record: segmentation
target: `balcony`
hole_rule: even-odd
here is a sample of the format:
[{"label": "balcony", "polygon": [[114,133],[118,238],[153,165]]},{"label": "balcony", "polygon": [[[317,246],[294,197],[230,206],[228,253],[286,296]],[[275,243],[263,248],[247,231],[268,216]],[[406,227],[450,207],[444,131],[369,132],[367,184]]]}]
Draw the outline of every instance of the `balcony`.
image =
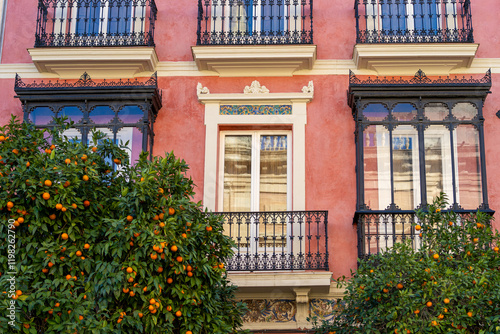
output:
[{"label": "balcony", "polygon": [[358,69],[368,69],[384,75],[388,74],[403,75],[409,74],[416,69],[421,68],[428,74],[448,74],[455,69],[470,66],[479,45],[474,43],[470,0],[355,0],[356,38],[356,45],[354,51],[354,60]]},{"label": "balcony", "polygon": [[[399,211],[384,211],[362,212],[356,212],[354,222],[357,226],[358,240],[358,258],[363,259],[369,258],[370,255],[379,254],[391,248],[394,244],[403,242],[410,239],[414,249],[418,249],[421,245],[422,239],[419,233],[415,230],[414,225],[419,221],[414,211],[409,211],[401,210]],[[468,210],[454,210],[458,215],[459,219],[466,219],[476,212],[476,210],[466,211]],[[489,215],[494,213],[490,210],[485,210]]]},{"label": "balcony", "polygon": [[127,0],[39,0],[34,49],[28,49],[34,63],[41,73],[51,73],[63,78],[70,78],[85,70],[95,78],[132,76],[141,72],[147,72],[148,77],[153,71],[158,60],[154,50],[154,33],[157,10],[154,0],[145,0],[141,1]]},{"label": "balcony", "polygon": [[288,211],[286,212],[226,212],[214,213],[223,217],[225,233],[233,239],[236,245],[233,256],[226,264],[227,271],[279,271],[302,270],[315,270],[328,271],[328,236],[327,232],[328,218],[328,211]]},{"label": "balcony", "polygon": [[[313,9],[312,0],[198,0],[198,15],[197,46],[193,47],[193,56],[200,70],[216,71],[222,76],[282,75],[291,76],[294,71],[306,68],[311,68],[316,56],[316,48],[313,44]],[[235,74],[235,68],[240,72]],[[256,74],[256,70],[262,72]]]}]

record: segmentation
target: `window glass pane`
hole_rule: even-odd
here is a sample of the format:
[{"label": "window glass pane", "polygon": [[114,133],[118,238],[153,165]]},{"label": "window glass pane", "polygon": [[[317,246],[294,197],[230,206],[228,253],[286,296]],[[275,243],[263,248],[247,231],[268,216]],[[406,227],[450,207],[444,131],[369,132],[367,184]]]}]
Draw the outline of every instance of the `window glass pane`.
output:
[{"label": "window glass pane", "polygon": [[140,153],[142,152],[142,133],[137,128],[133,127],[125,127],[121,129],[117,132],[116,144],[121,144],[122,141],[125,145],[128,140],[127,148],[127,152],[129,155],[131,164],[135,164],[138,161]]},{"label": "window glass pane", "polygon": [[67,137],[70,142],[73,142],[80,143],[82,139],[82,134],[80,129],[76,128],[72,128],[65,130],[63,133],[63,135]]},{"label": "window glass pane", "polygon": [[394,203],[400,208],[404,210],[411,210],[418,206],[420,199],[420,187],[418,147],[418,137],[417,130],[412,126],[408,125],[406,126],[399,126],[392,132],[393,157]]},{"label": "window glass pane", "polygon": [[364,176],[364,186],[365,204],[374,210],[381,210],[386,208],[390,205],[391,201],[390,166],[390,140],[389,131],[382,125],[373,125],[367,127],[363,134]]},{"label": "window glass pane", "polygon": [[29,119],[33,124],[38,125],[46,125],[50,123],[52,119],[55,115],[53,111],[48,107],[36,107],[29,115]]},{"label": "window glass pane", "polygon": [[455,152],[457,152],[458,180],[458,189],[457,202],[465,209],[477,209],[482,202],[481,171],[481,164],[479,146],[479,137],[478,132],[473,125],[459,125],[454,131],[454,136]]},{"label": "window glass pane", "polygon": [[410,121],[416,117],[417,113],[417,111],[414,105],[409,103],[399,103],[392,109],[392,114],[395,119],[399,121]]},{"label": "window glass pane", "polygon": [[385,106],[385,105],[378,103],[370,103],[362,110],[363,114],[368,120],[373,121],[381,121],[388,116],[388,110]]},{"label": "window glass pane", "polygon": [[260,198],[259,202],[260,204],[259,211],[287,211],[287,135],[262,135],[260,138]]},{"label": "window glass pane", "polygon": [[439,121],[443,120],[449,115],[449,111],[448,107],[444,104],[440,103],[429,103],[425,105],[424,114],[429,120],[434,121]]},{"label": "window glass pane", "polygon": [[240,135],[242,136],[224,136],[224,179],[223,202],[223,211],[250,211],[251,207],[251,162],[252,140],[252,136]]},{"label": "window glass pane", "polygon": [[83,117],[83,113],[78,107],[74,106],[67,106],[69,107],[64,107],[59,111],[58,116],[61,117],[66,117],[68,118],[67,122],[72,121],[75,123],[79,123],[82,121]]},{"label": "window glass pane", "polygon": [[93,108],[89,115],[91,120],[96,124],[107,124],[112,121],[115,116],[115,112],[108,106],[98,106],[94,108]]},{"label": "window glass pane", "polygon": [[440,125],[431,125],[424,131],[425,155],[426,181],[427,193],[427,202],[431,203],[435,197],[439,195],[442,191],[447,195],[449,200],[453,200],[452,172],[450,134],[449,130],[445,127]]},{"label": "window glass pane", "polygon": [[119,118],[125,123],[136,123],[144,116],[144,112],[137,106],[125,106],[121,108],[118,114]]},{"label": "window glass pane", "polygon": [[477,114],[477,109],[473,104],[469,103],[458,103],[453,107],[452,111],[453,115],[459,120],[470,120],[476,116]]}]

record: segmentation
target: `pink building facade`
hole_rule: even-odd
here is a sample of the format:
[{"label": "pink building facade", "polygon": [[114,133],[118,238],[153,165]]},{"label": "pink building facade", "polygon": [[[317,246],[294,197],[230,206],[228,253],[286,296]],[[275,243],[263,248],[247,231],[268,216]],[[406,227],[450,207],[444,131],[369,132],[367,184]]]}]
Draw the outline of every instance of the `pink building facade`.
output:
[{"label": "pink building facade", "polygon": [[420,239],[411,226],[414,208],[423,207],[443,190],[448,196],[451,209],[464,214],[480,209],[493,213],[500,208],[499,128],[500,122],[500,37],[492,34],[500,4],[495,0],[351,0],[204,0],[175,1],[89,0],[2,0],[2,31],[0,69],[0,123],[7,123],[12,114],[43,127],[51,126],[51,116],[68,116],[76,125],[67,134],[85,142],[92,127],[100,128],[111,138],[130,141],[132,160],[144,149],[157,156],[172,151],[190,165],[190,174],[197,186],[197,197],[207,208],[224,216],[228,233],[236,242],[235,256],[227,264],[232,281],[239,286],[238,298],[247,301],[246,329],[295,332],[310,326],[305,317],[315,314],[328,317],[332,310],[327,301],[343,296],[331,280],[356,269],[358,258],[381,252],[404,239],[411,239],[417,248]]}]

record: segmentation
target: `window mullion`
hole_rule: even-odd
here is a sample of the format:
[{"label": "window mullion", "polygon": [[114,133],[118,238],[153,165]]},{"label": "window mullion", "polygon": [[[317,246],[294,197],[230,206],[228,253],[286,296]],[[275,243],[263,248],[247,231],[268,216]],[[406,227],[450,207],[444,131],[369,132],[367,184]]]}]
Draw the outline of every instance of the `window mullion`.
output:
[{"label": "window mullion", "polygon": [[[418,140],[419,146],[419,161],[420,163],[419,168],[420,176],[419,174],[420,180],[420,188],[421,194],[420,207],[427,207],[427,186],[426,188],[427,182],[426,173],[425,140],[424,133],[426,125],[422,123],[417,125]],[[418,113],[423,116],[424,113],[423,108],[419,107]]]},{"label": "window mullion", "polygon": [[260,203],[259,199],[260,193],[260,158],[259,141],[260,137],[258,132],[254,132],[252,135],[252,158],[251,187],[251,211],[259,211]]},{"label": "window mullion", "polygon": [[390,159],[390,177],[391,197],[391,207],[395,206],[394,191],[394,170],[393,151],[393,130],[394,129],[390,128],[389,133],[389,139]]},{"label": "window mullion", "polygon": [[457,174],[455,156],[455,147],[454,143],[453,132],[454,130],[452,125],[450,124],[449,130],[450,132],[450,140],[451,160],[452,180],[452,184],[453,192],[452,190],[453,196],[453,207],[454,209],[457,205],[457,198],[456,193],[457,195],[456,178]]}]

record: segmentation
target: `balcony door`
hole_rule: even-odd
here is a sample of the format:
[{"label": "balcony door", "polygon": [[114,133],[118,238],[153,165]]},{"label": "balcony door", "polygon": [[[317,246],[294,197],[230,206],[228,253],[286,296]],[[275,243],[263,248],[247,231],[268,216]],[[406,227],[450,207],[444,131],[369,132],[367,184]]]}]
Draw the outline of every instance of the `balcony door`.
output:
[{"label": "balcony door", "polygon": [[76,25],[75,32],[80,35],[94,35],[105,34],[124,35],[129,34],[132,29],[132,5],[123,1],[114,2],[86,1],[82,1],[76,4]]},{"label": "balcony door", "polygon": [[288,8],[288,6],[275,0],[242,0],[231,2],[213,0],[213,6],[212,29],[213,32],[234,33],[244,33],[249,36],[276,36],[281,34],[285,31]]},{"label": "balcony door", "polygon": [[[282,211],[291,211],[291,152],[290,141],[291,135],[289,131],[244,131],[238,132],[221,132],[221,166],[219,200],[219,211],[230,212]],[[287,240],[290,229],[289,222],[285,221],[265,222],[253,215],[250,220],[245,221],[237,228],[232,228],[231,236],[239,241],[239,249],[247,248],[249,252],[256,253],[270,247],[284,249],[288,249]]]}]

